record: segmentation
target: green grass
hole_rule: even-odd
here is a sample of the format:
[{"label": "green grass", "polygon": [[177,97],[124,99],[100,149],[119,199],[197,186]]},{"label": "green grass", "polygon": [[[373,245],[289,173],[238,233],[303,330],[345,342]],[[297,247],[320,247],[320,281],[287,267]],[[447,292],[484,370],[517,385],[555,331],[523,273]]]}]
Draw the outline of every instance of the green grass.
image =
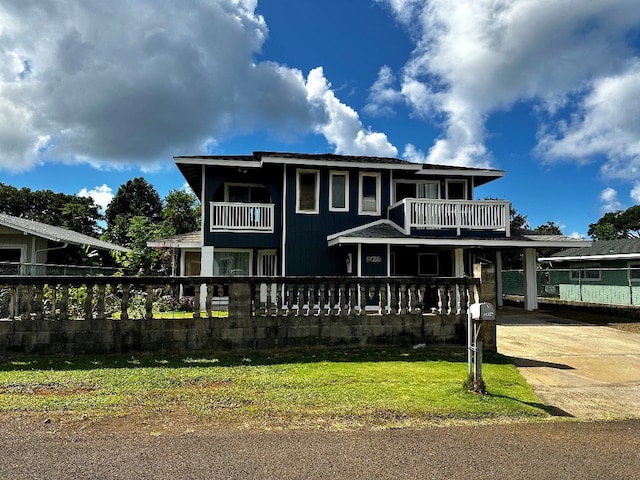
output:
[{"label": "green grass", "polygon": [[187,357],[153,355],[51,358],[35,357],[16,358],[0,362],[0,412],[70,412],[99,418],[138,415],[150,416],[179,414],[204,421],[261,428],[391,428],[420,426],[440,422],[475,420],[518,420],[549,416],[543,406],[512,364],[500,355],[485,355],[484,374],[488,395],[469,393],[463,386],[467,373],[466,353],[463,349],[447,348],[420,350],[389,348],[385,349],[351,349]]},{"label": "green grass", "polygon": [[[153,311],[153,319],[174,319],[193,318],[193,312],[189,311],[161,311],[163,312]],[[211,311],[211,318],[228,318],[228,311]],[[130,314],[130,318],[139,318],[144,316],[144,312],[139,312],[136,314]],[[121,312],[116,312],[112,314],[113,318],[117,319],[121,319]],[[207,317],[207,311],[202,311],[200,315],[203,319]]]}]

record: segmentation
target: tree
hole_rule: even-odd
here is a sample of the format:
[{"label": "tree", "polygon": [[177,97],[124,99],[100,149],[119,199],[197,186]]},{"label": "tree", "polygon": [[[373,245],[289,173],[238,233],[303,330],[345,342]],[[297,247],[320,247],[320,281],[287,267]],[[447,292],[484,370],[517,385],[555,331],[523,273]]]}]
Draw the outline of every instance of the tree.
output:
[{"label": "tree", "polygon": [[640,238],[640,205],[635,205],[624,211],[608,212],[603,215],[597,222],[589,225],[588,235],[595,240],[611,240],[621,238]]},{"label": "tree", "polygon": [[124,254],[114,254],[115,261],[123,267],[136,270],[142,273],[148,273],[153,269],[164,269],[163,265],[169,252],[163,252],[157,249],[147,247],[148,241],[172,235],[192,232],[200,229],[200,208],[197,198],[192,193],[182,190],[171,190],[162,203],[156,189],[142,178],[135,178],[122,185],[108,206],[106,212],[107,226],[106,239],[131,248],[131,252]]},{"label": "tree", "polygon": [[515,231],[519,230],[521,231],[530,229],[530,227],[526,216],[519,214],[516,209],[512,207],[510,210],[510,227],[511,231]]},{"label": "tree", "polygon": [[[518,213],[516,209],[511,208],[510,215],[510,225],[511,231],[531,232],[539,234],[556,235],[562,235],[561,229],[552,221],[548,221],[544,224],[531,229],[526,216]],[[503,270],[523,269],[523,253],[519,250],[510,250],[504,252],[502,256]],[[546,256],[556,250],[550,249],[539,252]]]},{"label": "tree", "polygon": [[103,218],[99,211],[99,207],[92,198],[54,192],[50,190],[32,190],[25,187],[20,189],[0,183],[0,211],[7,214],[65,228],[97,238],[102,233],[98,222]]},{"label": "tree", "polygon": [[151,270],[157,267],[162,259],[163,252],[155,248],[151,248],[147,246],[147,242],[167,235],[165,227],[162,223],[154,223],[144,216],[134,216],[126,220],[126,230],[127,244],[132,250],[126,253],[114,252],[114,257],[117,263],[122,267],[134,270],[141,274],[149,274]]},{"label": "tree", "polygon": [[548,221],[546,224],[538,226],[533,230],[535,233],[551,235],[562,235],[561,229],[552,221]]},{"label": "tree", "polygon": [[171,234],[178,234],[189,233],[200,229],[200,218],[201,210],[196,196],[191,193],[184,190],[171,190],[165,198],[162,212],[163,222],[165,226],[165,230]]},{"label": "tree", "polygon": [[134,217],[143,217],[153,224],[161,223],[162,215],[162,203],[159,195],[153,186],[140,176],[128,181],[120,187],[107,207],[105,213],[105,217],[107,224],[107,229],[105,233],[105,239],[124,246],[131,246],[131,240],[129,234],[129,222]]}]

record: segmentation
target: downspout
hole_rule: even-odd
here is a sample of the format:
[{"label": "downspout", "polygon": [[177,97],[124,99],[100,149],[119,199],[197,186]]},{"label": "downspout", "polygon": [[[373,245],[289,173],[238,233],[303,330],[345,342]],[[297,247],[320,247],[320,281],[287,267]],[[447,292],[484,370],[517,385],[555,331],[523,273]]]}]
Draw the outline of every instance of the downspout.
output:
[{"label": "downspout", "polygon": [[39,253],[43,252],[47,252],[57,250],[64,249],[68,247],[68,242],[65,242],[64,244],[60,246],[47,248],[39,249],[35,250],[34,261],[34,263],[37,263],[37,261]]}]

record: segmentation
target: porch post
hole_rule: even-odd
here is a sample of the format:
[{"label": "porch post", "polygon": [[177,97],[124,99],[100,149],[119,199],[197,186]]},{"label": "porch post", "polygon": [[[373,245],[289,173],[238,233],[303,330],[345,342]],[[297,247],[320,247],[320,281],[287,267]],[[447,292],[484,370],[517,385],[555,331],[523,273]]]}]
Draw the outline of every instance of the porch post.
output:
[{"label": "porch post", "polygon": [[[214,246],[201,246],[201,268],[200,275],[204,277],[210,277],[214,276]],[[206,307],[207,290],[205,285],[202,285],[200,292],[200,303],[202,309],[205,305]]]},{"label": "porch post", "polygon": [[460,277],[464,276],[465,272],[464,259],[464,250],[461,248],[454,248],[454,277]]},{"label": "porch post", "polygon": [[525,286],[524,305],[524,309],[529,311],[538,309],[536,272],[536,248],[524,248],[524,266]]},{"label": "porch post", "polygon": [[497,308],[503,308],[503,299],[502,297],[503,293],[502,270],[502,260],[501,251],[497,251],[496,254],[496,296]]}]

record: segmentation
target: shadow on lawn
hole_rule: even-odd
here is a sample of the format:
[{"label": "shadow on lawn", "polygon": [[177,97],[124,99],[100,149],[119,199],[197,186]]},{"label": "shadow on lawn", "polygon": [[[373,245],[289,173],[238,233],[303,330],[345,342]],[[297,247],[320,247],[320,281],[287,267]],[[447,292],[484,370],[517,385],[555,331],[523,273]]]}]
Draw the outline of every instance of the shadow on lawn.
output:
[{"label": "shadow on lawn", "polygon": [[[50,369],[61,370],[91,370],[103,368],[181,368],[213,366],[229,367],[247,365],[253,366],[304,363],[337,362],[419,362],[426,361],[467,362],[467,352],[465,347],[458,345],[450,346],[429,346],[425,348],[399,347],[395,346],[359,348],[324,348],[297,350],[238,352],[195,352],[193,354],[179,355],[145,353],[137,353],[130,355],[111,355],[35,356],[18,355],[11,357],[7,356],[0,358],[0,371],[21,371]],[[485,362],[504,364],[512,363],[507,357],[493,353],[486,353]]]}]

